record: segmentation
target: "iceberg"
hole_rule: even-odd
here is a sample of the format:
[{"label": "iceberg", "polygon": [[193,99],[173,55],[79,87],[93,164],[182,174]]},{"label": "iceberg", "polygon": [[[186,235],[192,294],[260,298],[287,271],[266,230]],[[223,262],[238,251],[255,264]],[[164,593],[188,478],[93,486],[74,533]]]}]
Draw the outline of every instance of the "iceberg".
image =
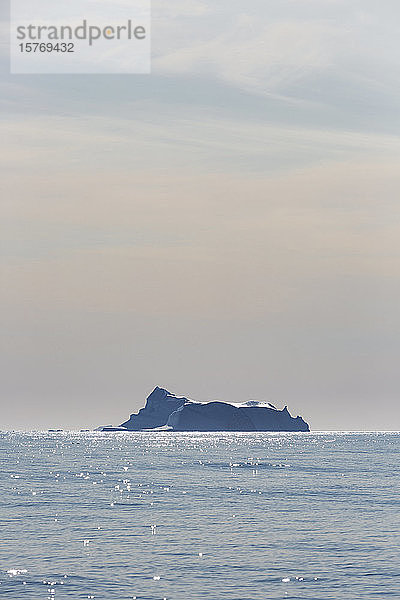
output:
[{"label": "iceberg", "polygon": [[251,401],[240,403],[214,401],[200,402],[181,396],[177,396],[163,388],[156,387],[148,397],[145,406],[136,414],[131,414],[129,419],[120,425],[120,428],[124,428],[129,431],[138,431],[163,428],[164,430],[181,431],[280,431],[284,432],[309,431],[309,425],[300,416],[292,417],[286,405],[281,411],[269,402]]}]

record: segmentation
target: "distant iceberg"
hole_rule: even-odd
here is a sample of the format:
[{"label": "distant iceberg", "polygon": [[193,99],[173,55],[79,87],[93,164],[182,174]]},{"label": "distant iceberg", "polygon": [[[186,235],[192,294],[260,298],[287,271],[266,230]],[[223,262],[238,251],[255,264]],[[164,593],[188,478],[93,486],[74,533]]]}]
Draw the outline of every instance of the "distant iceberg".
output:
[{"label": "distant iceberg", "polygon": [[128,420],[120,425],[120,429],[125,428],[129,431],[139,431],[160,428],[176,431],[308,431],[310,426],[299,416],[291,417],[286,405],[281,411],[272,404],[267,402],[251,401],[242,403],[220,402],[200,402],[176,395],[160,387],[156,387],[148,397],[145,406],[136,414],[132,414]]}]

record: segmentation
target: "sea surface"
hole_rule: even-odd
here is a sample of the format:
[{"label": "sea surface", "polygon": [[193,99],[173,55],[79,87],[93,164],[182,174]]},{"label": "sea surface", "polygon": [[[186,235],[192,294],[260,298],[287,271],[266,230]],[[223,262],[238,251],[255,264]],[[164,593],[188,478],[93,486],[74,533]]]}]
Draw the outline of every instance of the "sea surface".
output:
[{"label": "sea surface", "polygon": [[0,597],[12,599],[197,600],[368,600],[400,597],[400,434],[396,433],[167,433],[102,433],[98,432],[18,433],[0,433]]}]

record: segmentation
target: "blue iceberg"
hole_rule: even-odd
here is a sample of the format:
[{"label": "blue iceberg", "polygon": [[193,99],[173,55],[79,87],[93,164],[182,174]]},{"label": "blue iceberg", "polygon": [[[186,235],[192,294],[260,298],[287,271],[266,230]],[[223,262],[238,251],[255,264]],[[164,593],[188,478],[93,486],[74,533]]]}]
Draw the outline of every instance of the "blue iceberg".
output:
[{"label": "blue iceberg", "polygon": [[281,411],[269,402],[250,401],[239,403],[213,401],[209,402],[198,402],[169,392],[165,389],[156,387],[148,397],[145,406],[136,414],[132,414],[126,422],[122,423],[120,427],[130,431],[137,431],[160,428],[176,431],[281,431],[293,432],[310,430],[309,425],[300,416],[292,417],[286,405]]}]

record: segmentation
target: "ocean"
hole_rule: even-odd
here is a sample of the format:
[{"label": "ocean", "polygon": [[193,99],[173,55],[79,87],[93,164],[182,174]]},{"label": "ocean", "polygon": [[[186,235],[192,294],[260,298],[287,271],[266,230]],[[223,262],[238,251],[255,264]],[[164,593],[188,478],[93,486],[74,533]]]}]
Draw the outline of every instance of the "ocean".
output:
[{"label": "ocean", "polygon": [[107,600],[364,600],[400,598],[400,433],[194,433],[6,432],[0,434],[0,597],[18,600],[102,599]]}]

